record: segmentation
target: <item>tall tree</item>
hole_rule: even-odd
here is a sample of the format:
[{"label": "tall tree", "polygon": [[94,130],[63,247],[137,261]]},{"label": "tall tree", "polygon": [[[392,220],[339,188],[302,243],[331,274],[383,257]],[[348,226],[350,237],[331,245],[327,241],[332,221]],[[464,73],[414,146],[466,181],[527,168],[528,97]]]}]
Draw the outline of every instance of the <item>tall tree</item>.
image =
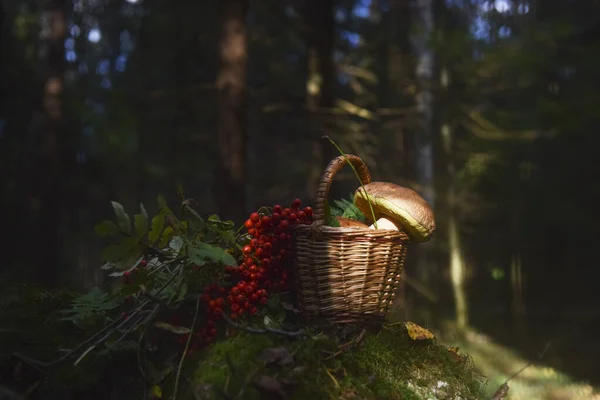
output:
[{"label": "tall tree", "polygon": [[219,212],[222,217],[241,219],[246,210],[246,183],[247,119],[246,115],[247,99],[246,84],[247,50],[246,17],[248,9],[248,0],[220,0],[219,5],[219,13],[221,28],[219,47],[219,55],[220,65],[216,84],[218,107],[218,137],[219,157],[215,185],[215,191]]},{"label": "tall tree", "polygon": [[[413,134],[411,146],[414,174],[413,174],[417,189],[435,210],[434,197],[434,108],[432,86],[432,79],[434,75],[434,54],[430,45],[430,41],[434,26],[434,0],[415,0],[411,3],[411,14],[412,34],[410,40],[412,45],[415,82],[415,113],[412,117]],[[414,261],[413,265],[416,277],[427,286],[430,286],[432,280],[435,275],[433,254],[435,242],[431,242],[412,250],[412,254]]]},{"label": "tall tree", "polygon": [[47,0],[42,3],[40,16],[41,42],[39,51],[41,82],[41,102],[39,111],[33,119],[31,127],[33,135],[31,156],[28,173],[28,179],[24,182],[29,192],[28,201],[32,217],[30,229],[34,236],[32,242],[41,248],[32,253],[38,279],[47,284],[57,284],[61,262],[59,234],[62,214],[61,208],[63,180],[62,173],[64,148],[61,143],[64,132],[64,117],[63,102],[65,65],[64,44],[67,33],[66,9],[67,5],[66,0]]},{"label": "tall tree", "polygon": [[334,106],[336,71],[333,52],[335,40],[334,0],[311,0],[305,4],[304,12],[306,24],[306,38],[308,59],[307,100],[307,106],[310,113],[323,116],[321,128],[317,130],[315,140],[315,151],[319,156],[322,165],[315,170],[310,183],[317,179],[325,164],[329,162],[336,154],[329,142],[320,139],[321,135],[329,134],[333,131],[331,111]]},{"label": "tall tree", "polygon": [[437,214],[444,216],[438,220],[438,225],[443,231],[440,236],[446,242],[447,250],[447,258],[454,301],[455,319],[457,328],[461,333],[468,327],[469,319],[465,276],[466,272],[463,243],[461,233],[460,206],[458,199],[459,191],[456,155],[456,136],[451,122],[452,118],[453,99],[451,94],[456,94],[451,82],[454,77],[453,61],[450,50],[444,50],[449,48],[450,39],[446,38],[457,29],[452,12],[446,6],[444,0],[434,0],[436,34],[435,38],[436,72],[439,84],[435,103],[436,107],[437,137],[436,143],[440,144],[440,151],[436,158],[439,162],[437,172],[439,176],[436,186],[440,194],[444,195],[443,201],[439,202],[437,209],[442,212]]}]

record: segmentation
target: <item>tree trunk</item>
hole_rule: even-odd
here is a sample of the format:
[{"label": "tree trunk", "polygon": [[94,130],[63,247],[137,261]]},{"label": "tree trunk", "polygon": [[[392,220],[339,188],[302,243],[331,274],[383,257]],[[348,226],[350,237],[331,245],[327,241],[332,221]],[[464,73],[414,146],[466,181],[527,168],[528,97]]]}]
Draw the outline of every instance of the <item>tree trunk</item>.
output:
[{"label": "tree trunk", "polygon": [[246,111],[247,106],[246,79],[247,57],[246,16],[248,8],[248,0],[221,0],[219,4],[219,14],[221,25],[221,35],[219,45],[219,53],[220,67],[216,83],[219,112],[218,123],[218,136],[219,158],[215,180],[215,193],[220,216],[224,218],[232,218],[240,221],[247,212],[246,180],[247,122]]},{"label": "tree trunk", "polygon": [[427,43],[433,30],[433,0],[415,0],[414,9],[414,25],[420,29],[411,37],[416,61],[416,68],[415,72],[417,88],[417,92],[415,97],[416,107],[419,117],[414,143],[414,153],[415,175],[422,196],[433,206],[434,200],[433,172],[434,166],[433,143],[433,98],[431,90],[434,67],[433,52],[429,47]]},{"label": "tree trunk", "polygon": [[61,154],[65,147],[61,145],[64,128],[64,120],[62,99],[64,88],[64,75],[65,69],[64,46],[67,30],[65,12],[67,4],[65,0],[52,0],[43,3],[40,19],[41,33],[40,63],[43,83],[39,129],[35,128],[37,137],[33,141],[33,157],[26,183],[30,194],[27,199],[31,213],[31,232],[33,236],[29,242],[34,244],[36,249],[29,249],[36,272],[36,278],[41,282],[52,286],[59,282],[61,262],[61,246],[60,233],[64,190],[62,177],[63,161]]},{"label": "tree trunk", "polygon": [[[334,107],[336,70],[333,56],[335,37],[334,0],[312,0],[306,4],[304,12],[307,32],[307,58],[308,68],[307,91],[307,108],[312,115],[319,115],[323,118],[319,122],[321,129],[317,129],[314,141],[314,152],[319,161],[310,173],[308,193],[313,193],[320,175],[326,164],[338,154],[329,142],[320,138],[324,135],[330,135],[334,130],[330,111]],[[335,198],[336,193],[330,195]]]},{"label": "tree trunk", "polygon": [[[416,90],[415,99],[416,114],[412,124],[412,137],[411,146],[413,173],[416,189],[435,210],[434,197],[434,154],[433,137],[434,125],[433,121],[434,111],[432,88],[432,79],[434,72],[434,65],[433,52],[428,45],[433,28],[434,22],[433,0],[413,0],[411,14],[412,35],[411,40],[413,55]],[[431,287],[437,273],[434,260],[435,238],[434,241],[412,247],[409,256],[412,261],[408,272],[426,287]],[[424,303],[423,312],[427,314],[425,318],[431,318],[433,310],[428,303]]]},{"label": "tree trunk", "polygon": [[467,295],[465,285],[465,266],[457,212],[455,181],[456,180],[455,167],[453,160],[451,130],[448,125],[443,125],[442,132],[446,152],[447,166],[447,174],[448,184],[446,190],[446,200],[448,209],[447,223],[448,253],[450,269],[450,274],[455,306],[455,319],[457,330],[462,333],[467,329],[469,322]]},{"label": "tree trunk", "polygon": [[[408,0],[390,0],[390,11],[383,15],[381,26],[387,31],[382,36],[378,58],[381,64],[378,90],[380,107],[389,109],[400,108],[408,109],[411,104],[402,94],[412,75],[410,58],[411,54],[410,35],[410,17]],[[385,179],[393,180],[408,179],[406,142],[406,118],[403,114],[385,118],[382,128],[379,151],[381,160],[385,164],[381,166],[386,170]],[[406,282],[408,275],[405,273],[399,285],[394,304],[394,310],[408,312],[406,301]]]},{"label": "tree trunk", "polygon": [[[449,61],[441,57],[437,57],[438,70],[435,74],[439,76],[439,90],[436,103],[439,126],[439,141],[441,152],[437,158],[440,175],[444,178],[437,186],[441,192],[445,192],[445,203],[438,208],[443,214],[445,218],[438,222],[438,226],[445,228],[440,236],[447,241],[447,260],[449,267],[451,284],[454,301],[455,321],[458,332],[463,333],[468,328],[469,322],[468,299],[466,288],[466,268],[461,234],[459,212],[459,204],[457,204],[457,183],[455,157],[455,149],[453,133],[450,123],[451,95],[450,91],[451,71],[448,67]],[[435,0],[434,8],[436,12],[436,22],[438,34],[436,41],[441,48],[445,45],[444,34],[447,30],[446,11],[444,0]]]}]

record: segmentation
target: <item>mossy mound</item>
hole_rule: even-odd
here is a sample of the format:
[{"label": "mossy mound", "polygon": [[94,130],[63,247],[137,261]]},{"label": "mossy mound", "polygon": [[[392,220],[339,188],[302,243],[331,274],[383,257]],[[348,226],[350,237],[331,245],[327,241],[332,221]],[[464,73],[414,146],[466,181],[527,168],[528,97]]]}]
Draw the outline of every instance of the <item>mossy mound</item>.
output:
[{"label": "mossy mound", "polygon": [[429,342],[412,341],[401,326],[385,327],[380,333],[369,333],[356,346],[337,356],[332,356],[340,351],[340,344],[336,339],[321,334],[302,339],[292,339],[267,335],[256,335],[244,333],[216,344],[204,356],[196,373],[194,399],[224,399],[228,398],[249,399],[419,399],[481,399],[483,392],[483,383],[469,359],[451,352],[445,347]]}]

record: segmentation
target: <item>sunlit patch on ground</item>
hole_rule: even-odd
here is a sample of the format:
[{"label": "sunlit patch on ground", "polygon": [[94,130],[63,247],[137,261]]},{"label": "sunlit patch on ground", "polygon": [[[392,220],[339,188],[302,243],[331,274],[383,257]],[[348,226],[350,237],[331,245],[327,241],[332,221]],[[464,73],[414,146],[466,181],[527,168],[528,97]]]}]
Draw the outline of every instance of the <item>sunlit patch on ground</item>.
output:
[{"label": "sunlit patch on ground", "polygon": [[[587,383],[575,381],[568,376],[552,368],[545,366],[543,360],[531,365],[509,382],[510,391],[507,399],[512,400],[600,400],[600,391]],[[464,340],[455,339],[454,334],[438,335],[440,343],[450,346],[459,346],[461,350],[468,354],[472,357],[475,364],[488,381],[486,392],[489,397],[510,377],[529,362],[511,349],[496,343],[490,337],[471,330],[465,336]]]}]

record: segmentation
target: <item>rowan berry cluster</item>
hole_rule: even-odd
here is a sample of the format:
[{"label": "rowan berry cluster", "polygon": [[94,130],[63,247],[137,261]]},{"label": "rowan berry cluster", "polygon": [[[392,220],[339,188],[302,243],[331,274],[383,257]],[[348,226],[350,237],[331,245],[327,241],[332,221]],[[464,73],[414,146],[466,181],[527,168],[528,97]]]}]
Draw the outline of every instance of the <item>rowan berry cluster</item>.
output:
[{"label": "rowan berry cluster", "polygon": [[286,291],[289,287],[289,260],[292,248],[291,226],[299,224],[308,224],[312,223],[313,211],[311,207],[301,208],[301,201],[297,199],[292,202],[290,207],[283,208],[280,204],[270,208],[263,207],[257,212],[251,214],[244,224],[249,240],[247,244],[242,247],[239,266],[226,268],[234,285],[227,289],[217,284],[208,285],[202,295],[202,299],[206,307],[207,314],[205,326],[199,330],[198,335],[203,339],[209,341],[213,339],[217,332],[214,322],[221,318],[225,312],[231,319],[235,320],[245,315],[253,315],[257,313],[260,306],[267,303],[269,295]]}]

